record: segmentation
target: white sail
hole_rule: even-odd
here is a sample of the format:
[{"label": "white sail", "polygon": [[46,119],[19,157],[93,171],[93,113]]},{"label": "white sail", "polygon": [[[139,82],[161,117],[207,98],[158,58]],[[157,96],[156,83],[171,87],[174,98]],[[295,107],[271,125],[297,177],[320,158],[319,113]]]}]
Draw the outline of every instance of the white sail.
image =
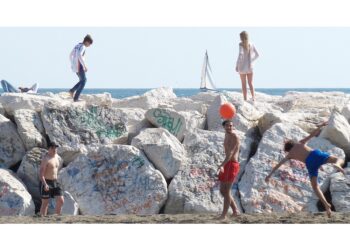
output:
[{"label": "white sail", "polygon": [[205,54],[202,70],[201,81],[201,83],[200,88],[203,89],[214,90],[215,88],[212,77],[212,72],[208,57],[208,55],[207,50]]}]

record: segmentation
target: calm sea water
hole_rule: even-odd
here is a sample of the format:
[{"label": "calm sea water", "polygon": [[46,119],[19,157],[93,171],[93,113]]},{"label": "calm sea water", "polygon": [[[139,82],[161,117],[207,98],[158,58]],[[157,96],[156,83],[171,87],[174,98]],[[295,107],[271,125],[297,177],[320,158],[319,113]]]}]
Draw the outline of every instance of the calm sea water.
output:
[{"label": "calm sea water", "polygon": [[[325,92],[338,91],[348,93],[350,94],[350,88],[277,88],[270,88],[272,89],[264,88],[257,88],[256,91],[264,93],[271,95],[284,95],[287,91],[310,92]],[[94,94],[107,92],[111,93],[112,97],[118,99],[138,95],[140,95],[152,89],[84,89],[83,94]],[[194,95],[201,91],[198,89],[178,89],[174,89],[175,94],[179,97],[186,97]],[[55,88],[57,89],[39,89],[39,93],[43,93],[48,92],[57,93],[61,92],[68,91],[68,89],[61,89]],[[219,91],[232,91],[241,92],[241,89],[219,89]],[[2,93],[2,90],[0,90],[0,93]]]}]

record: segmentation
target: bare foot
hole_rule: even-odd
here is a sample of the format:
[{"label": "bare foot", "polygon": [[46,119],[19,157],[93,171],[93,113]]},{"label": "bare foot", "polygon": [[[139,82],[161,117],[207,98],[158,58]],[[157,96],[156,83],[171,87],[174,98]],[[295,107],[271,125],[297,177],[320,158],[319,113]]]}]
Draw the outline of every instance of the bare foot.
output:
[{"label": "bare foot", "polygon": [[332,213],[331,209],[331,205],[328,203],[327,202],[326,211],[328,218],[331,218]]},{"label": "bare foot", "polygon": [[218,217],[218,220],[226,220],[226,215],[220,215],[222,216]]},{"label": "bare foot", "polygon": [[70,91],[69,92],[69,93],[71,97],[72,99],[74,95],[74,92]]},{"label": "bare foot", "polygon": [[237,210],[233,212],[231,216],[232,217],[236,217],[240,215],[241,213]]}]

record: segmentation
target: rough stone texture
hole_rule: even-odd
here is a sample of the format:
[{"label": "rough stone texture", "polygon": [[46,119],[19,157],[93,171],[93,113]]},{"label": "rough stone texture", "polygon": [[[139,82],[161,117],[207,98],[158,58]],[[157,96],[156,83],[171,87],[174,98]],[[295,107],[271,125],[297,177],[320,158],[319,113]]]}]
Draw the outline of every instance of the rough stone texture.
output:
[{"label": "rough stone texture", "polygon": [[[61,212],[62,215],[78,215],[79,213],[79,206],[70,193],[66,191],[63,192],[64,199],[64,203]],[[48,210],[48,214],[55,214],[56,202],[56,200],[54,199],[50,199]]]},{"label": "rough stone texture", "polygon": [[173,178],[178,171],[186,160],[185,150],[181,143],[169,132],[162,128],[150,128],[144,130],[136,137],[132,141],[132,145],[138,148],[144,152],[148,158],[154,165],[164,176],[167,179]]},{"label": "rough stone texture", "polygon": [[147,92],[140,96],[135,96],[122,99],[118,100],[113,100],[113,107],[120,108],[134,108],[149,109],[158,107],[158,105],[162,103],[166,103],[169,99],[176,98],[176,96],[173,91],[172,88],[166,87],[161,87],[163,88],[159,88],[151,90]]},{"label": "rough stone texture", "polygon": [[41,119],[40,115],[35,111],[28,109],[19,109],[14,112],[14,116],[15,122],[17,126],[17,130],[22,140],[27,151],[35,147],[39,147],[46,148],[47,144],[46,140],[44,136],[45,132]]},{"label": "rough stone texture", "polygon": [[[219,183],[217,179],[217,173],[218,167],[224,159],[224,150],[223,145],[224,137],[224,133],[200,130],[199,129],[185,135],[184,145],[187,152],[188,162],[186,166],[176,174],[169,186],[169,197],[165,209],[165,213],[205,213],[218,212],[222,210],[223,203],[223,199],[219,191]],[[243,168],[249,154],[248,147],[244,138],[241,138],[242,144],[240,155],[241,168]],[[238,206],[240,206],[237,190],[237,185],[234,185],[232,192]],[[238,133],[240,137],[243,134]]]},{"label": "rough stone texture", "polygon": [[133,146],[123,145],[107,145],[89,149],[87,154],[78,157],[59,173],[59,179],[64,189],[68,191],[78,203],[82,214],[87,215],[118,214],[157,214],[167,199],[167,185],[165,180],[161,173],[155,169],[142,152]]},{"label": "rough stone texture", "polygon": [[25,153],[25,149],[23,143],[18,134],[15,125],[11,121],[0,114],[0,132],[1,130],[0,137],[0,168],[8,168],[14,165],[20,161]]},{"label": "rough stone texture", "polygon": [[[341,114],[346,118],[349,123],[350,121],[350,102],[349,102],[345,104],[341,111]],[[1,111],[1,106],[0,109]]]},{"label": "rough stone texture", "polygon": [[19,216],[34,215],[35,209],[33,201],[30,195],[27,190],[23,184],[15,175],[11,170],[0,169],[0,216]]},{"label": "rough stone texture", "polygon": [[0,96],[0,102],[3,106],[6,111],[7,114],[12,116],[13,115],[15,110],[20,109],[29,109],[33,110],[37,112],[41,112],[44,106],[49,103],[58,105],[62,106],[63,105],[70,105],[72,101],[66,101],[59,98],[55,98],[47,96],[40,95],[27,93],[5,93]]},{"label": "rough stone texture", "polygon": [[97,106],[89,106],[87,107],[67,107],[63,108],[53,107],[45,107],[41,115],[45,129],[51,141],[54,141],[61,146],[58,151],[66,164],[73,160],[78,155],[81,153],[86,152],[85,145],[96,144],[126,143],[128,137],[127,122],[127,118],[121,110]]},{"label": "rough stone texture", "polygon": [[332,142],[334,144],[343,149],[348,156],[350,156],[350,126],[346,118],[336,111],[334,111],[329,119],[329,123],[328,124],[322,131],[320,136],[325,138]]},{"label": "rough stone texture", "polygon": [[214,100],[219,94],[220,93],[214,92],[209,91],[207,92],[201,92],[195,95],[189,97],[189,99],[193,100],[194,101],[202,103],[208,105],[208,106],[211,105]]},{"label": "rough stone texture", "polygon": [[191,132],[195,130],[196,129],[205,129],[206,125],[206,116],[196,111],[190,111],[184,112],[186,111],[180,111],[179,114],[183,116],[185,119],[186,127],[186,131]]},{"label": "rough stone texture", "polygon": [[176,137],[179,141],[183,140],[186,129],[186,121],[184,116],[173,110],[169,109],[157,108],[153,108],[155,109],[149,109],[146,113],[145,115],[148,121],[152,124],[157,127],[161,127],[167,130]]},{"label": "rough stone texture", "polygon": [[180,98],[175,98],[170,100],[169,103],[162,105],[158,106],[161,108],[169,108],[173,109],[178,112],[183,112],[196,111],[203,115],[205,115],[207,111],[208,105],[200,101],[195,101],[189,98],[185,98],[184,97]]},{"label": "rough stone texture", "polygon": [[128,133],[129,131],[128,139],[128,144],[130,144],[133,138],[139,134],[142,129],[153,127],[152,125],[145,117],[146,110],[138,108],[122,108],[119,110],[123,111],[128,120]]},{"label": "rough stone texture", "polygon": [[[34,148],[27,152],[22,161],[20,166],[17,171],[18,177],[23,181],[32,197],[37,208],[40,207],[41,199],[39,189],[39,182],[40,184],[39,174],[41,161],[48,152],[46,149],[38,148]],[[59,155],[60,169],[63,165],[63,161]]]},{"label": "rough stone texture", "polygon": [[349,169],[346,169],[346,173],[345,177],[342,173],[336,173],[331,176],[330,181],[330,190],[332,198],[332,203],[334,206],[336,211],[339,212],[350,212],[350,174]]},{"label": "rough stone texture", "polygon": [[[309,181],[308,173],[304,164],[294,160],[288,162],[278,170],[276,172],[267,185],[264,180],[273,167],[285,156],[283,152],[283,144],[286,139],[300,140],[308,135],[303,130],[296,126],[277,123],[265,132],[256,153],[249,161],[245,168],[245,172],[242,177],[239,183],[239,189],[241,196],[242,205],[246,213],[265,212],[296,212],[304,210],[315,212],[315,206],[311,206],[314,202],[313,193]],[[326,151],[336,156],[344,158],[344,152],[323,138],[314,138],[307,144],[311,147]],[[319,182],[322,189],[326,189],[329,184],[329,174],[336,170],[329,164],[323,165],[323,171],[319,171]]]},{"label": "rough stone texture", "polygon": [[0,102],[0,115],[6,116],[5,115],[6,112],[2,104]]}]

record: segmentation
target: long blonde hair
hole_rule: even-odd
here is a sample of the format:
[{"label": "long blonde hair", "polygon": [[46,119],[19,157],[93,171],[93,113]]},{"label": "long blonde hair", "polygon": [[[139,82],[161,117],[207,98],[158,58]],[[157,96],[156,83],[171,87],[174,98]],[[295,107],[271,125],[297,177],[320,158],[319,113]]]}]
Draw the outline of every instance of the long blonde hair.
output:
[{"label": "long blonde hair", "polygon": [[248,33],[246,31],[242,31],[240,34],[241,44],[242,45],[244,49],[249,50],[249,42]]}]

